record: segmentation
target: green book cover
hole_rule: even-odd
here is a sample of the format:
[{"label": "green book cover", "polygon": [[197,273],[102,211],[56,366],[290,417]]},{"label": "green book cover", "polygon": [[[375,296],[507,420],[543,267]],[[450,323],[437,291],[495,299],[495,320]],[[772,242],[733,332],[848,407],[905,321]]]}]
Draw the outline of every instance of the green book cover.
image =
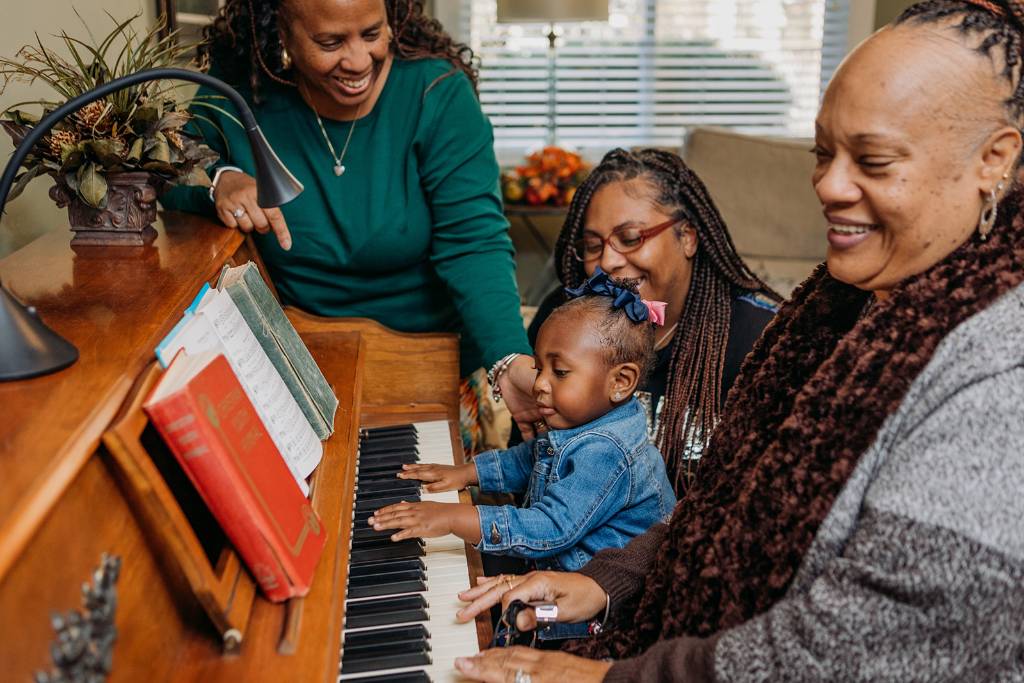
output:
[{"label": "green book cover", "polygon": [[323,441],[334,432],[334,416],[339,402],[310,353],[262,278],[255,264],[251,261],[235,268],[224,266],[217,284],[217,289],[227,291],[282,378],[318,437]]}]

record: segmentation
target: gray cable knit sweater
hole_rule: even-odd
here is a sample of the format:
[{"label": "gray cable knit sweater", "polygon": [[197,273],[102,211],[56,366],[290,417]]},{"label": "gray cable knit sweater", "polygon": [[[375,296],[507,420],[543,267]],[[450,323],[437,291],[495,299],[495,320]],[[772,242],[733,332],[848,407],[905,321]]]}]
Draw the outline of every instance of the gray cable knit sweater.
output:
[{"label": "gray cable knit sweater", "polygon": [[[932,360],[914,382],[897,412],[885,421],[874,444],[865,453],[821,526],[786,596],[766,612],[741,625],[706,638],[679,638],[658,642],[640,656],[615,663],[605,681],[742,682],[775,681],[1024,681],[1024,284],[956,328],[938,347]],[[581,572],[597,580],[624,612],[634,607],[667,526],[659,524],[624,548],[600,552]]]}]

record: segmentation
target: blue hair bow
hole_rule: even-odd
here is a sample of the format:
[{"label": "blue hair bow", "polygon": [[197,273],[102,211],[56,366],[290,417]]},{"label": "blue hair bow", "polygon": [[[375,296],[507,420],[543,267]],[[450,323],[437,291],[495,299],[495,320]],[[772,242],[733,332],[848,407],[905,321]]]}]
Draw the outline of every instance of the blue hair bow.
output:
[{"label": "blue hair bow", "polygon": [[644,300],[637,294],[625,288],[615,284],[607,273],[597,266],[593,275],[579,287],[573,288],[565,288],[566,294],[573,298],[586,295],[607,296],[613,299],[612,307],[623,309],[629,319],[636,323],[647,321],[660,325],[664,323],[664,310],[665,304],[661,302],[651,302]]}]

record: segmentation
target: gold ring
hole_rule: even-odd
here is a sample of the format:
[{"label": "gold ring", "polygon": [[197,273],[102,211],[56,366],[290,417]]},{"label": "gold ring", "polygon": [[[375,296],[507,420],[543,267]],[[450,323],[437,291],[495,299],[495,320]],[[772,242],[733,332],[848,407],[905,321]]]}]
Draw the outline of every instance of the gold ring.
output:
[{"label": "gold ring", "polygon": [[504,581],[508,587],[508,590],[511,591],[514,587],[511,577],[507,575],[506,574],[503,578]]}]

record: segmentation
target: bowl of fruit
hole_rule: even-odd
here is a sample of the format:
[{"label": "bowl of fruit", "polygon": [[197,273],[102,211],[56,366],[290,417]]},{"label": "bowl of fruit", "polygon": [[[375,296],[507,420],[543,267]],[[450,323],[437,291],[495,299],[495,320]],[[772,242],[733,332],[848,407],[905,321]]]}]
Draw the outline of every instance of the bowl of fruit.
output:
[{"label": "bowl of fruit", "polygon": [[502,189],[505,203],[517,205],[565,207],[569,205],[577,188],[587,176],[589,168],[577,153],[555,146],[547,146],[526,156],[525,164],[505,170],[502,174]]}]

